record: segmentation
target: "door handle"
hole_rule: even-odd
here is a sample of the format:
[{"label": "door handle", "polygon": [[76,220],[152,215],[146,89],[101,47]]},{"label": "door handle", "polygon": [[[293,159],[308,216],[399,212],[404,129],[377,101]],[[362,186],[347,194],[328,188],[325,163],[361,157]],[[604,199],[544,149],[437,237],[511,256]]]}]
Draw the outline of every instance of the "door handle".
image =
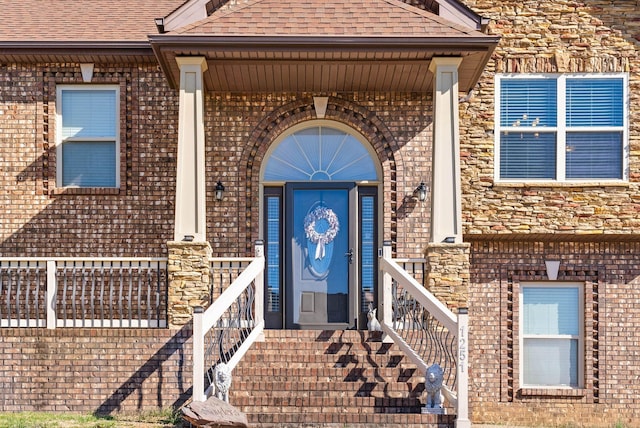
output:
[{"label": "door handle", "polygon": [[351,264],[352,264],[353,260],[353,249],[348,249],[350,250],[346,253],[345,254],[346,257],[348,257],[348,263]]}]

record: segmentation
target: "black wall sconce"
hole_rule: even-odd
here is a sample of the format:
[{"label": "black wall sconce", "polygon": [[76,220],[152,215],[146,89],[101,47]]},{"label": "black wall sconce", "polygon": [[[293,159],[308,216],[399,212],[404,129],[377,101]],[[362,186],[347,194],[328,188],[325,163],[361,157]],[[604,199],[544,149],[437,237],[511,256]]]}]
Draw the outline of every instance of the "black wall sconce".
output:
[{"label": "black wall sconce", "polygon": [[222,200],[225,189],[224,185],[220,182],[222,181],[218,181],[215,188],[215,199],[219,201]]},{"label": "black wall sconce", "polygon": [[424,202],[426,200],[427,196],[427,188],[424,182],[421,182],[417,188],[416,187],[416,191],[418,195],[418,199],[420,202]]}]

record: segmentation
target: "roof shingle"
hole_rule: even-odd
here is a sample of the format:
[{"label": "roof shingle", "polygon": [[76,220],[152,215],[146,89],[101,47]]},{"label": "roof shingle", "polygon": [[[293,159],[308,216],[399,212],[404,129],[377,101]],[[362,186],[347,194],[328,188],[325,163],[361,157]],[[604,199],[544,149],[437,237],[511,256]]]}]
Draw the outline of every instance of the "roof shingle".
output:
[{"label": "roof shingle", "polygon": [[255,36],[313,36],[406,37],[410,36],[427,37],[456,37],[482,34],[471,29],[454,24],[426,11],[406,4],[399,0],[324,0],[320,1],[298,0],[240,0],[228,3],[203,20],[175,30],[170,34],[199,35]]},{"label": "roof shingle", "polygon": [[88,41],[148,41],[147,34],[157,34],[154,18],[163,17],[182,4],[184,0],[28,0],[0,0],[0,11],[2,11],[2,22],[0,26],[0,41],[21,42]]}]

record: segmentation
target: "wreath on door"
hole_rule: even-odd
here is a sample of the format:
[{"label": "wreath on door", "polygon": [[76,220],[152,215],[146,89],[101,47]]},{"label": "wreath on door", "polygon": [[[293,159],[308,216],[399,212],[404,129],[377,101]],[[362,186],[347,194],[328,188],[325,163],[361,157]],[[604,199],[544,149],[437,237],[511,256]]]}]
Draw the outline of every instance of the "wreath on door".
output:
[{"label": "wreath on door", "polygon": [[[337,217],[333,210],[325,206],[317,206],[314,210],[307,214],[304,220],[304,228],[307,239],[317,245],[315,255],[315,260],[320,260],[325,257],[325,246],[333,241],[339,232],[339,222]],[[316,226],[319,220],[325,220],[329,226],[325,232],[319,232],[316,230]]]}]

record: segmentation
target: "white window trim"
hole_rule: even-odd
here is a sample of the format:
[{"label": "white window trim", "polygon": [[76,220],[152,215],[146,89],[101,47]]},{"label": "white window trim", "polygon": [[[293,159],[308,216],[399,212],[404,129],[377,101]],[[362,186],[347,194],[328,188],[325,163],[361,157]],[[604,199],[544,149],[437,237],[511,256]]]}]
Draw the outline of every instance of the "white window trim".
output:
[{"label": "white window trim", "polygon": [[[498,73],[495,77],[494,122],[494,182],[498,184],[521,183],[534,183],[538,185],[552,185],[560,183],[565,183],[577,185],[592,184],[629,183],[629,156],[630,152],[629,141],[629,84],[628,73],[571,73],[563,74],[541,73]],[[590,179],[566,179],[566,135],[567,131],[566,122],[566,81],[569,78],[623,78],[623,118],[622,179],[610,179],[606,178]],[[531,178],[519,179],[509,178],[501,179],[500,174],[500,138],[501,134],[500,117],[500,83],[501,79],[553,79],[558,81],[558,118],[556,127],[545,127],[544,131],[556,132],[557,137],[556,146],[556,179],[539,179]],[[587,130],[620,130],[620,127],[610,128],[601,128],[591,127]],[[530,131],[530,128],[509,127],[509,129],[515,131],[521,130]],[[578,131],[582,128],[571,128]]]},{"label": "white window trim", "polygon": [[[573,282],[524,282],[520,283],[519,298],[519,380],[520,388],[528,388],[558,390],[567,390],[580,389],[584,388],[585,382],[584,367],[585,369],[585,330],[584,295],[585,289],[584,284]],[[527,335],[525,338],[523,317],[524,311],[524,303],[523,292],[526,287],[545,288],[577,288],[579,292],[578,294],[579,322],[579,336],[567,335]],[[545,385],[525,384],[523,367],[524,363],[524,338],[576,339],[578,339],[578,385],[574,387],[561,385],[551,386]]]},{"label": "white window trim", "polygon": [[113,138],[91,138],[83,137],[78,139],[72,138],[67,138],[63,139],[62,134],[62,91],[69,90],[77,91],[90,90],[114,90],[116,99],[116,110],[115,115],[116,119],[115,140],[115,151],[116,155],[115,164],[115,186],[106,188],[120,188],[120,119],[120,86],[111,84],[71,85],[58,85],[56,89],[56,187],[65,188],[90,188],[92,187],[69,186],[62,186],[63,178],[62,147],[64,142],[78,140],[85,141],[89,140],[96,141],[113,141]]}]

